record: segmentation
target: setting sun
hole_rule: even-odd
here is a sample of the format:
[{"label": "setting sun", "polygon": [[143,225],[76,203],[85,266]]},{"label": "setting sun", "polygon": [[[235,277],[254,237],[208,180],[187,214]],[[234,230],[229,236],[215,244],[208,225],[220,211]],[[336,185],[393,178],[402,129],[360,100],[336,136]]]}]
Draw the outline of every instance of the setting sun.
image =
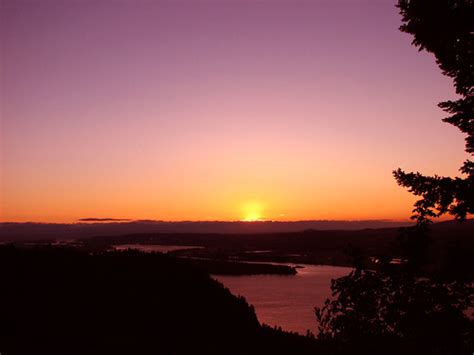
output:
[{"label": "setting sun", "polygon": [[242,221],[250,222],[262,220],[263,218],[262,212],[263,208],[262,204],[258,202],[254,201],[252,201],[245,203],[242,207],[242,211],[243,217]]}]

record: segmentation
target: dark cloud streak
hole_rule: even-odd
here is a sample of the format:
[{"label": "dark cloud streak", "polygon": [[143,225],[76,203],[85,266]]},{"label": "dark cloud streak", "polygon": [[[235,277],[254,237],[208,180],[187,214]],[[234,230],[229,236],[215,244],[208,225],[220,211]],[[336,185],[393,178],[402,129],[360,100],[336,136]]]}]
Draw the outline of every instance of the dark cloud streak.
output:
[{"label": "dark cloud streak", "polygon": [[110,218],[109,218],[82,218],[77,220],[80,222],[127,222],[132,220],[130,219]]}]

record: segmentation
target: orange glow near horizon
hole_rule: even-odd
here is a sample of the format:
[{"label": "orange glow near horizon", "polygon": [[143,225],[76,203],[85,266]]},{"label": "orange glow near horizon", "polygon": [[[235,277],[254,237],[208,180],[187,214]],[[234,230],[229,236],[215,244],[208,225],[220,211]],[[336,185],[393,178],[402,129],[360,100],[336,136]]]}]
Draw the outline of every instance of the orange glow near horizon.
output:
[{"label": "orange glow near horizon", "polygon": [[456,98],[452,80],[442,75],[432,54],[415,50],[408,35],[399,32],[400,16],[392,1],[359,2],[355,1],[140,1],[101,1],[96,7],[85,1],[12,1],[0,11],[0,35],[3,49],[0,103],[0,221],[25,222],[75,222],[82,218],[146,219],[172,221],[261,221],[409,219],[416,197],[397,185],[391,172],[398,167],[427,175],[458,176],[458,168],[470,155],[464,152],[464,135],[455,127],[441,121],[446,115],[436,103]]},{"label": "orange glow near horizon", "polygon": [[242,207],[243,214],[244,218],[243,217],[242,221],[249,222],[259,221],[264,219],[263,214],[263,205],[260,203],[256,201],[249,201],[251,202],[246,202]]}]

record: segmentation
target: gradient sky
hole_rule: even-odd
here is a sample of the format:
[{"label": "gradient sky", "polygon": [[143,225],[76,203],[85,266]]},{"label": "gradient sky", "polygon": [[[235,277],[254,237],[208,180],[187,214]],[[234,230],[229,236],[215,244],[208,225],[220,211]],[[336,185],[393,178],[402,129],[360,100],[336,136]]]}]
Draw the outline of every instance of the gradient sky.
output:
[{"label": "gradient sky", "polygon": [[1,221],[44,221],[71,222],[84,217],[178,220],[236,220],[246,218],[262,218],[280,220],[324,219],[403,219],[409,217],[414,197],[397,185],[390,172],[398,167],[430,174],[457,175],[457,169],[465,158],[463,136],[456,128],[440,121],[444,113],[435,104],[454,97],[451,79],[442,76],[431,54],[420,53],[411,44],[411,36],[399,32],[400,16],[392,0],[228,1],[87,1],[62,0],[23,1],[1,0],[0,20],[1,38]]}]

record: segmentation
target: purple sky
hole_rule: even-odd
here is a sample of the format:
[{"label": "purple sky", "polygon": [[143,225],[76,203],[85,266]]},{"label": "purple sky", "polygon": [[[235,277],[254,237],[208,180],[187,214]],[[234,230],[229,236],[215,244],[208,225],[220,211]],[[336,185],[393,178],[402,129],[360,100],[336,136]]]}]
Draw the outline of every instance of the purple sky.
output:
[{"label": "purple sky", "polygon": [[414,198],[396,184],[390,173],[395,167],[453,176],[465,158],[463,136],[453,127],[440,121],[444,114],[435,104],[455,96],[451,80],[441,75],[432,55],[416,52],[408,35],[399,32],[400,18],[392,0],[287,1],[65,1],[1,1],[1,57],[1,220],[72,221],[85,216],[176,220],[189,219],[312,219],[407,218]]}]

